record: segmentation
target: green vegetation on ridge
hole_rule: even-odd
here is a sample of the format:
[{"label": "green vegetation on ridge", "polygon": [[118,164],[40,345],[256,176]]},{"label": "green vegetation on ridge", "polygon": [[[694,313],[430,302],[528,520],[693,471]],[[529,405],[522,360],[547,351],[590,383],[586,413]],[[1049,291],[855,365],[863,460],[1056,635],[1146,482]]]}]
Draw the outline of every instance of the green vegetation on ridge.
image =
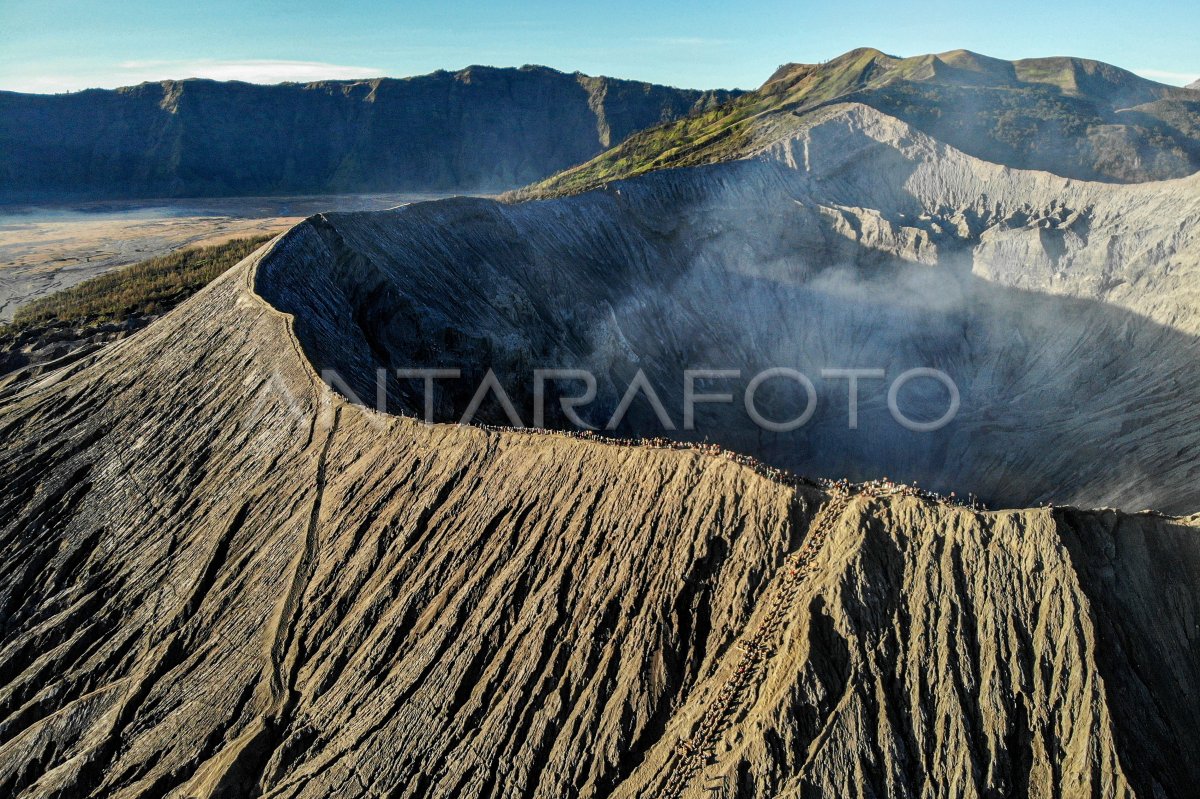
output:
[{"label": "green vegetation on ridge", "polygon": [[182,302],[269,240],[270,235],[235,239],[216,245],[183,249],[103,274],[53,294],[35,300],[17,309],[12,324],[0,333],[11,334],[39,327],[52,326],[78,326],[102,322],[123,321],[130,318],[160,315]]},{"label": "green vegetation on ridge", "polygon": [[711,163],[747,157],[798,126],[819,109],[838,102],[859,102],[898,118],[932,136],[977,157],[1018,168],[1040,169],[1079,179],[1130,182],[1180,177],[1200,170],[1200,100],[1194,91],[1158,84],[1104,63],[1072,58],[1049,58],[1007,62],[962,50],[902,59],[871,49],[859,49],[823,64],[785,64],[757,91],[737,97],[716,108],[643,131],[585,163],[512,194],[513,198],[544,197],[575,193],[658,169]]}]

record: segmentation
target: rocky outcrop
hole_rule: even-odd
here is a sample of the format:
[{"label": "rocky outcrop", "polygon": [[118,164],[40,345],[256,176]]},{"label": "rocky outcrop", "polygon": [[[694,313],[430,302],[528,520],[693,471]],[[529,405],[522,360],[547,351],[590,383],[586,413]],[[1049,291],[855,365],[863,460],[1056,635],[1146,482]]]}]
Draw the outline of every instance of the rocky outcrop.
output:
[{"label": "rocky outcrop", "polygon": [[230,196],[378,191],[499,190],[515,187],[583,161],[641,129],[718,103],[734,94],[683,90],[631,81],[562,73],[542,67],[503,69],[475,66],[453,73],[443,71],[412,78],[265,86],[199,80],[167,81],[126,88],[46,96],[0,92],[0,201],[80,198]]},{"label": "rocky outcrop", "polygon": [[0,390],[0,542],[6,554],[0,586],[0,785],[8,796],[560,797],[843,795],[1184,796],[1198,779],[1196,754],[1200,553],[1195,519],[1057,509],[981,513],[913,497],[787,486],[719,456],[421,423],[352,406],[324,385],[300,350],[291,319],[252,290],[256,272],[281,255],[286,240],[240,266],[144,332],[62,370]]}]

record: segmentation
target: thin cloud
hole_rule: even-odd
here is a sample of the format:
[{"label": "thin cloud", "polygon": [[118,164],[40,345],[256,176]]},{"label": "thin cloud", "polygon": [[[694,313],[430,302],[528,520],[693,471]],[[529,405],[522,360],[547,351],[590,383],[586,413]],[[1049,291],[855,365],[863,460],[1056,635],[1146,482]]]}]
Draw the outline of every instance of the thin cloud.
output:
[{"label": "thin cloud", "polygon": [[1177,85],[1187,85],[1200,79],[1200,72],[1180,72],[1149,69],[1133,69],[1134,73],[1149,79],[1165,83]]},{"label": "thin cloud", "polygon": [[191,77],[208,78],[218,80],[238,80],[255,83],[273,83],[285,81],[308,81],[326,79],[348,79],[376,77],[384,72],[376,67],[343,65],[324,62],[311,61],[257,59],[239,60],[203,60],[163,61],[124,61],[118,67],[127,73],[139,75],[148,80]]},{"label": "thin cloud", "polygon": [[75,91],[88,88],[110,88],[169,79],[202,78],[217,80],[233,80],[255,83],[306,82],[329,79],[348,80],[383,76],[386,71],[378,67],[346,65],[315,61],[256,59],[236,60],[194,59],[190,60],[128,60],[103,68],[70,75],[37,75],[11,81],[3,89],[31,92],[54,92]]}]

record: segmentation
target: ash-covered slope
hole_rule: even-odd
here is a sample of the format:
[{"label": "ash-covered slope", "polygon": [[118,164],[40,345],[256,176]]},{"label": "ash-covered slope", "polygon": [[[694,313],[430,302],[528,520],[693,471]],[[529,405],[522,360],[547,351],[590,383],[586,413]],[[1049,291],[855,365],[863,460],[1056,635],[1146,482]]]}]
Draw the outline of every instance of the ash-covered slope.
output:
[{"label": "ash-covered slope", "polygon": [[474,66],[457,72],[441,71],[421,77],[266,86],[203,80],[166,81],[113,90],[94,90],[50,96],[0,92],[0,201],[88,198],[229,196],[377,191],[496,190],[515,187],[581,162],[618,143],[633,132],[714,105],[738,93],[684,90],[638,82],[564,73],[541,67],[510,69]]},{"label": "ash-covered slope", "polygon": [[[639,369],[663,399],[676,436],[713,440],[806,474],[894,477],[1018,506],[1045,501],[1184,511],[1196,508],[1194,406],[1200,382],[1194,367],[1200,325],[1200,177],[1134,186],[1077,182],[1042,173],[1011,170],[966,156],[868,107],[842,104],[779,140],[753,160],[652,174],[578,197],[506,205],[475,198],[426,203],[377,214],[323,214],[292,231],[264,266],[260,286],[279,307],[295,314],[303,347],[319,368],[335,370],[358,398],[375,402],[377,368],[463,368],[464,380],[438,383],[438,421],[454,421],[462,415],[487,369],[494,369],[528,425],[533,418],[532,371],[538,368],[584,368],[598,376],[598,397],[581,415],[603,428]],[[815,381],[819,401],[809,423],[788,433],[769,433],[753,423],[741,405],[751,377],[773,366],[799,369]],[[887,407],[888,381],[920,367],[941,369],[955,381],[962,397],[957,417],[937,432],[914,432],[898,425]],[[702,393],[733,392],[734,403],[697,405],[696,430],[684,431],[684,369],[739,370],[739,379],[704,384]],[[949,398],[939,384],[928,380],[899,395],[907,417],[931,421],[946,412]],[[886,379],[861,381],[857,429],[850,429],[847,381],[819,378],[823,368],[884,369]],[[806,407],[804,394],[764,395],[758,401],[768,419],[791,420]],[[390,381],[392,410],[420,413],[422,382]],[[638,401],[621,432],[664,433],[650,406]],[[483,406],[484,418],[507,424],[497,405]]]},{"label": "ash-covered slope", "polygon": [[320,238],[314,223],[240,266],[146,331],[80,363],[0,393],[0,545],[5,553],[0,584],[0,791],[9,796],[224,797],[773,796],[780,792],[848,796],[989,795],[1185,796],[1197,782],[1199,558],[1196,520],[1063,509],[978,513],[921,499],[786,487],[723,458],[519,433],[423,425],[351,406],[319,381],[292,330],[338,326],[338,295],[314,317],[290,319],[252,289],[268,294],[318,279],[326,265],[296,260],[288,249]]}]

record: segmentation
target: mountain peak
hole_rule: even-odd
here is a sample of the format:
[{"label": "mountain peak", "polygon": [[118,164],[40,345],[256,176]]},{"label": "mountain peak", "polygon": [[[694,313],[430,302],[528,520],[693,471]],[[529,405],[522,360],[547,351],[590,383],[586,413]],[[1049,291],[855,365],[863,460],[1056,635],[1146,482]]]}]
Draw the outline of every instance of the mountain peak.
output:
[{"label": "mountain peak", "polygon": [[[859,48],[818,64],[790,63],[780,66],[758,90],[736,98],[702,118],[694,118],[636,134],[619,147],[530,189],[533,195],[574,192],[656,169],[740,159],[761,151],[820,109],[843,102],[868,105],[976,157],[1015,168],[1036,169],[1078,179],[1133,182],[1181,177],[1200,169],[1200,137],[1169,122],[1180,115],[1195,115],[1179,101],[1195,101],[1191,91],[1151,81],[1119,67],[1088,59],[1059,56],[1008,61],[962,49],[901,58],[873,48]],[[1148,148],[1160,149],[1162,156],[1150,162],[1139,155]],[[1103,141],[1089,133],[1103,131]],[[1069,139],[1079,146],[1063,146]]]}]

